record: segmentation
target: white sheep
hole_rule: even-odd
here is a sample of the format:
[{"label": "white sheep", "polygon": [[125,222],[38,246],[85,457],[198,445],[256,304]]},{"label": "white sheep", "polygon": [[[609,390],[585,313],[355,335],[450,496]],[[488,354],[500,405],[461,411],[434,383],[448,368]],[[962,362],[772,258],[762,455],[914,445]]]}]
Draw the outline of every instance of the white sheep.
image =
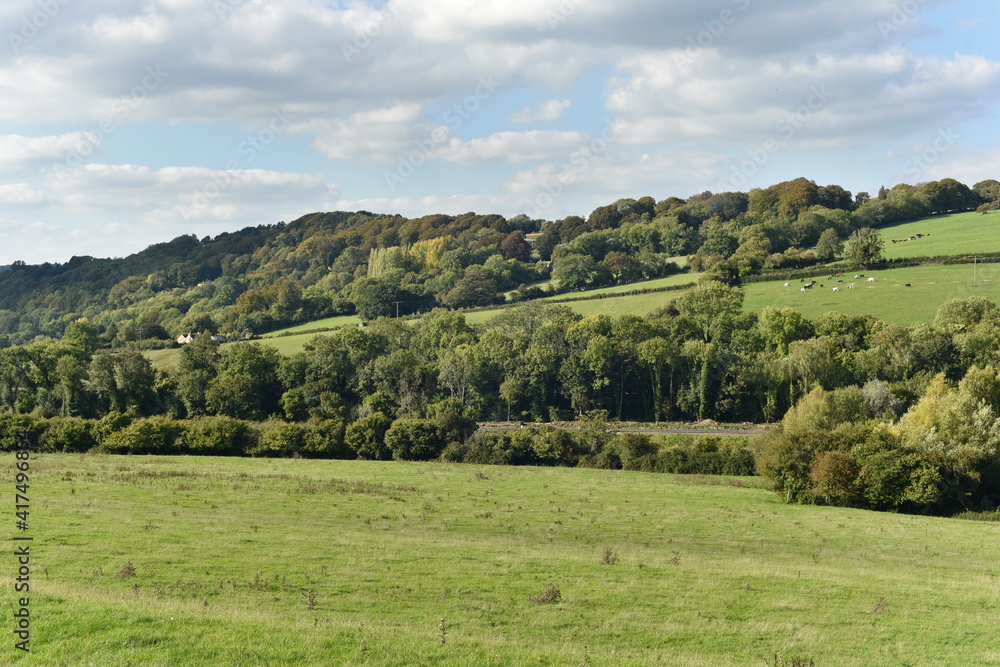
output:
[{"label": "white sheep", "polygon": [[869,277],[868,279],[867,277],[867,282],[875,282],[875,278],[873,277]]},{"label": "white sheep", "polygon": [[848,284],[847,288],[850,289],[855,289],[855,284],[853,283],[849,284]]},{"label": "white sheep", "polygon": [[838,292],[839,290],[839,288],[837,287],[833,287],[832,290],[834,292]]},{"label": "white sheep", "polygon": [[784,282],[784,287],[790,287],[790,283],[786,282],[785,284]]},{"label": "white sheep", "polygon": [[800,292],[806,292],[806,288],[805,287],[801,287],[803,288],[800,288]]}]

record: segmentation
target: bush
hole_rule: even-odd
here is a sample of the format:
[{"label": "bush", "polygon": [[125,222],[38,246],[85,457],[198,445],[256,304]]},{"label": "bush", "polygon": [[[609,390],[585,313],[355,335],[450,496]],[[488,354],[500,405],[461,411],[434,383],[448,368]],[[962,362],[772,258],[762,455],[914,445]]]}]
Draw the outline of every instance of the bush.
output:
[{"label": "bush", "polygon": [[25,415],[0,414],[0,451],[14,451],[17,447],[17,443],[21,440],[21,431],[28,431],[33,447],[38,447],[40,443],[40,437],[45,428],[43,423]]},{"label": "bush", "polygon": [[319,458],[338,459],[353,459],[357,457],[355,451],[345,443],[345,423],[338,419],[313,419],[305,424],[303,453],[308,456]]},{"label": "bush", "polygon": [[440,454],[444,461],[489,465],[532,465],[538,461],[533,447],[535,441],[530,432],[518,431],[486,432],[478,431],[464,443],[453,442]]},{"label": "bush", "polygon": [[675,474],[689,474],[751,476],[755,474],[756,465],[754,454],[745,438],[727,437],[679,435],[673,438],[655,456],[644,460],[649,467],[644,469]]},{"label": "bush", "polygon": [[827,451],[819,454],[810,469],[809,476],[813,484],[812,493],[817,499],[824,503],[841,506],[855,506],[859,500],[856,484],[859,469],[848,453]]},{"label": "bush", "polygon": [[258,443],[250,452],[251,456],[277,458],[294,456],[300,453],[304,444],[304,429],[300,424],[270,421],[260,424]]},{"label": "bush", "polygon": [[531,432],[530,445],[536,464],[542,465],[575,466],[578,462],[578,444],[571,434],[567,431],[548,426],[544,426]]},{"label": "bush", "polygon": [[858,477],[858,484],[866,505],[877,510],[919,509],[937,503],[940,499],[939,485],[942,481],[939,468],[924,455],[920,453],[894,449],[886,449],[864,458]]},{"label": "bush", "polygon": [[644,434],[627,433],[621,435],[614,441],[613,445],[617,452],[624,470],[650,470],[652,466],[652,460],[657,451],[657,447],[653,443],[651,437]]},{"label": "bush", "polygon": [[103,452],[117,454],[178,454],[182,447],[182,439],[184,428],[181,422],[164,417],[149,417],[136,420],[123,429],[109,435],[97,449]]},{"label": "bush", "polygon": [[254,445],[254,435],[248,422],[224,416],[198,417],[183,422],[186,453],[197,455],[238,456],[246,454]]},{"label": "bush", "polygon": [[107,438],[129,426],[132,422],[132,417],[120,412],[111,411],[98,420],[93,429],[93,433],[99,445],[103,445]]},{"label": "bush", "polygon": [[41,438],[42,448],[46,451],[77,452],[85,452],[97,446],[98,442],[94,434],[97,422],[76,417],[55,417],[48,420],[48,426]]},{"label": "bush", "polygon": [[385,435],[392,424],[391,418],[380,412],[375,412],[352,423],[346,429],[344,439],[346,446],[355,452],[360,458],[368,460],[389,460],[392,456],[392,452],[385,443]]},{"label": "bush", "polygon": [[430,420],[408,418],[396,420],[385,434],[385,443],[392,452],[393,458],[397,460],[413,460],[417,461],[434,459],[440,455],[445,446],[443,435],[439,426]]}]

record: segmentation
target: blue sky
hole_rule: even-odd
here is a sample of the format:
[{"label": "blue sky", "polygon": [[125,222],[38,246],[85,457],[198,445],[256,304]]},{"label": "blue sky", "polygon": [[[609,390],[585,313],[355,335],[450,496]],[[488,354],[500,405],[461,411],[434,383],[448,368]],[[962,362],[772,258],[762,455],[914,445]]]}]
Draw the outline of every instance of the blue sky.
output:
[{"label": "blue sky", "polygon": [[210,235],[323,210],[360,210],[410,215],[475,212],[557,219],[626,197],[685,197],[704,191],[747,190],[802,176],[856,192],[953,176],[968,184],[1000,176],[1000,47],[1000,9],[994,0],[768,0],[392,0],[388,2],[317,2],[305,0],[15,0],[0,7],[0,221],[0,262],[64,262],[74,255],[122,256],[182,234]]}]

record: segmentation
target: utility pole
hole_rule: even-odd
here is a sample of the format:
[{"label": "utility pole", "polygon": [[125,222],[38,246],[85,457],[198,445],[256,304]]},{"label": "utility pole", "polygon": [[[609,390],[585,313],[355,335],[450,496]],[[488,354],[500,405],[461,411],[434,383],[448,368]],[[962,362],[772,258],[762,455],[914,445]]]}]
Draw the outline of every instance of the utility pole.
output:
[{"label": "utility pole", "polygon": [[977,265],[978,259],[985,257],[983,256],[969,256],[968,258],[974,259],[974,272],[973,287],[977,287]]}]

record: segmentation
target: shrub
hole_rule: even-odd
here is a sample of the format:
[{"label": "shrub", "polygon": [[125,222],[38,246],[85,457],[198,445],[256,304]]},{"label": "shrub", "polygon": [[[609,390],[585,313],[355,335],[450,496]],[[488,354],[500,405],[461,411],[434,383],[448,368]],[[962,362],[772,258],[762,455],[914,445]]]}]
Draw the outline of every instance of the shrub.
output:
[{"label": "shrub", "polygon": [[97,449],[104,452],[118,454],[174,454],[180,452],[184,428],[182,423],[165,417],[149,417],[136,420],[123,429],[109,435]]},{"label": "shrub", "polygon": [[842,506],[854,506],[859,500],[856,485],[859,469],[848,453],[827,451],[819,454],[810,469],[809,476],[813,484],[812,492],[815,497],[825,503]]},{"label": "shrub", "polygon": [[14,451],[17,447],[17,443],[21,440],[21,431],[29,431],[33,447],[39,445],[39,437],[44,429],[43,423],[25,415],[0,414],[0,450],[7,451]]},{"label": "shrub", "polygon": [[934,504],[940,499],[939,484],[941,480],[939,469],[926,456],[919,453],[887,448],[864,458],[858,477],[860,491],[867,505],[874,509],[885,510],[896,510],[906,506],[916,507]]},{"label": "shrub", "polygon": [[538,461],[533,448],[535,441],[530,432],[517,431],[497,432],[487,432],[481,431],[476,433],[464,443],[452,442],[441,454],[443,460],[454,462],[471,463],[485,465],[532,465]]},{"label": "shrub", "polygon": [[132,418],[124,413],[115,411],[111,411],[98,420],[94,427],[93,432],[96,439],[99,445],[103,444],[107,438],[113,434],[118,432],[127,427],[132,423]]},{"label": "shrub", "polygon": [[658,450],[649,436],[644,434],[627,433],[621,435],[614,441],[613,445],[617,452],[624,470],[647,470],[651,469],[652,459]]},{"label": "shrub", "polygon": [[305,424],[303,453],[311,457],[337,459],[352,459],[357,457],[355,451],[345,443],[345,423],[338,419],[313,419]]},{"label": "shrub", "polygon": [[254,445],[254,437],[248,422],[224,416],[198,417],[182,422],[184,426],[184,437],[187,453],[199,455],[230,456],[245,455]]},{"label": "shrub", "polygon": [[412,460],[417,461],[434,459],[440,455],[445,446],[442,431],[437,424],[429,420],[411,418],[397,419],[385,434],[385,443],[392,452],[394,460]]},{"label": "shrub", "polygon": [[346,446],[355,452],[360,458],[368,460],[389,460],[392,456],[392,452],[385,443],[385,435],[392,424],[391,418],[380,412],[375,412],[352,423],[346,429],[344,439]]},{"label": "shrub", "polygon": [[304,444],[304,429],[300,424],[271,421],[260,424],[258,443],[250,452],[251,456],[262,457],[290,457],[299,454]]},{"label": "shrub", "polygon": [[547,426],[531,431],[530,446],[536,463],[540,465],[554,465],[571,466],[576,465],[578,458],[578,446],[571,434],[567,431]]},{"label": "shrub", "polygon": [[98,442],[94,434],[96,422],[76,417],[55,417],[48,420],[48,426],[41,438],[43,448],[47,451],[78,452],[85,452],[97,446]]}]

